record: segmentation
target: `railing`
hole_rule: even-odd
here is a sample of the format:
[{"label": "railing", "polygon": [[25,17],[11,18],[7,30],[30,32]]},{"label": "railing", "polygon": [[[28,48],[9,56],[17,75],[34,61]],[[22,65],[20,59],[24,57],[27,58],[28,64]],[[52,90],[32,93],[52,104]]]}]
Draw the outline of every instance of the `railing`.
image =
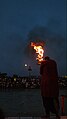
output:
[{"label": "railing", "polygon": [[65,115],[64,110],[64,102],[66,97],[67,99],[67,95],[61,95],[61,115],[65,116],[63,115]]}]

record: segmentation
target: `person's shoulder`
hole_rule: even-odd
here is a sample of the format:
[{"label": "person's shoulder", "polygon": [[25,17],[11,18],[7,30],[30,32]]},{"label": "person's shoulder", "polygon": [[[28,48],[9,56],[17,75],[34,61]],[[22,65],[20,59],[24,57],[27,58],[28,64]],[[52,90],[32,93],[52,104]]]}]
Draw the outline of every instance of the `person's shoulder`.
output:
[{"label": "person's shoulder", "polygon": [[44,60],[41,62],[43,64],[47,62],[48,61]]},{"label": "person's shoulder", "polygon": [[50,59],[50,62],[54,64],[56,64],[56,61],[52,59]]},{"label": "person's shoulder", "polygon": [[44,60],[41,62],[41,65],[45,65],[47,62],[48,61]]}]

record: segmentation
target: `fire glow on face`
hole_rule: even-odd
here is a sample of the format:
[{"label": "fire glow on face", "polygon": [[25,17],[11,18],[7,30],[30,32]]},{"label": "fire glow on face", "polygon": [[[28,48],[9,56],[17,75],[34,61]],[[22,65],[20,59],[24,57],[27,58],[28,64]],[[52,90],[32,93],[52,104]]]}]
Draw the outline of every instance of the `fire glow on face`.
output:
[{"label": "fire glow on face", "polygon": [[43,59],[44,50],[43,49],[43,43],[40,42],[38,43],[31,42],[31,46],[34,47],[35,52],[36,50],[37,55],[36,59],[38,62],[39,65]]}]

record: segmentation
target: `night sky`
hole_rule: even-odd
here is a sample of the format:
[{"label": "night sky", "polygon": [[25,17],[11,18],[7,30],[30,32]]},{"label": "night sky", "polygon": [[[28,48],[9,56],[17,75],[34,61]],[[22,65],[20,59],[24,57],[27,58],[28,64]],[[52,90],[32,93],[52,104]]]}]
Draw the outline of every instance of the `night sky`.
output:
[{"label": "night sky", "polygon": [[37,41],[37,39],[41,39],[40,40],[45,42],[44,51],[45,49],[44,56],[46,56],[47,55],[56,60],[58,69],[59,76],[67,75],[66,74],[66,0],[0,0],[0,72],[2,73],[4,72],[10,75],[16,74],[21,76],[28,75],[28,67],[25,67],[24,64],[26,63],[31,66],[32,70],[32,75],[39,75],[39,65],[37,65],[37,63],[35,59],[35,53],[33,53],[31,52],[31,48],[29,47],[30,41]]}]

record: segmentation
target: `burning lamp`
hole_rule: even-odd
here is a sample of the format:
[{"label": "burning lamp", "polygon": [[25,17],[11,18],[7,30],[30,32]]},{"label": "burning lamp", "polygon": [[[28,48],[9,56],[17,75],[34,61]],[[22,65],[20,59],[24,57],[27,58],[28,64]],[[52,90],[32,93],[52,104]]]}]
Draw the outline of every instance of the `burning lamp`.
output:
[{"label": "burning lamp", "polygon": [[38,64],[41,64],[41,62],[43,59],[44,49],[43,48],[44,44],[41,42],[36,43],[32,42],[31,41],[31,46],[34,47],[34,51],[35,50],[37,55],[36,59],[38,62]]}]

